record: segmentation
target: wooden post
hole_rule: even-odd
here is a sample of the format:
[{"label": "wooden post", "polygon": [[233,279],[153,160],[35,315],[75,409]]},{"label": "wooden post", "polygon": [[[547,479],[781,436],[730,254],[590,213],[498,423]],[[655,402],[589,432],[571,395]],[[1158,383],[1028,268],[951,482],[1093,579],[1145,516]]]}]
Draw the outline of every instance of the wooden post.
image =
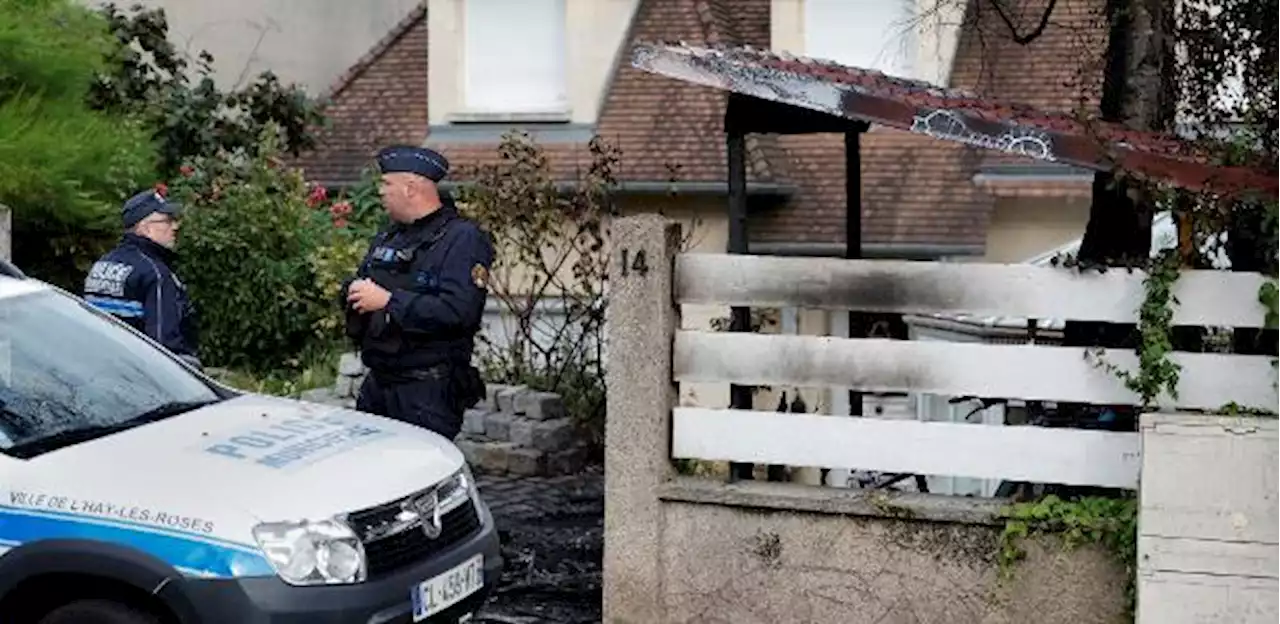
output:
[{"label": "wooden post", "polygon": [[1135,621],[1139,624],[1177,624],[1195,622],[1219,622],[1235,624],[1269,624],[1277,620],[1277,566],[1278,518],[1276,501],[1278,456],[1277,424],[1274,419],[1170,413],[1153,413],[1141,415],[1141,478],[1137,546],[1137,609]]},{"label": "wooden post", "polygon": [[[749,247],[747,212],[745,133],[730,129],[726,139],[729,212],[727,251],[732,254],[747,254]],[[730,390],[730,407],[737,409],[752,409],[754,401],[753,387],[731,383]],[[729,326],[730,332],[750,332],[750,307],[732,306]],[[730,463],[729,480],[752,479],[754,466],[746,463]]]},{"label": "wooden post", "polygon": [[674,263],[680,240],[680,226],[657,215],[641,215],[617,220],[612,226],[609,268],[609,297],[606,320],[608,356],[605,450],[606,476],[605,532],[609,536],[604,547],[603,600],[604,622],[638,624],[665,621],[661,607],[660,532],[660,507],[655,496],[656,487],[673,476],[670,451],[672,410],[678,398],[672,371],[673,342],[680,315],[672,297]]},{"label": "wooden post", "polygon": [[[862,255],[861,173],[860,148],[861,131],[853,131],[844,133],[845,158],[846,198],[845,233],[846,241],[844,257],[848,259],[861,259]],[[862,338],[865,334],[864,316],[857,311],[848,311],[848,338]],[[863,416],[863,401],[862,394],[855,389],[848,392],[849,412],[850,416]]]}]

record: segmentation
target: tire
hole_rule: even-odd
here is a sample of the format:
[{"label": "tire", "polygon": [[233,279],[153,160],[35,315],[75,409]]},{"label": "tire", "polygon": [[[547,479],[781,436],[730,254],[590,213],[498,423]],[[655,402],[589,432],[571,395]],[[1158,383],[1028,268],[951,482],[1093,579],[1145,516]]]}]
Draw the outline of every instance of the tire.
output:
[{"label": "tire", "polygon": [[104,600],[82,600],[58,607],[39,620],[39,624],[160,624],[160,620],[146,612],[121,603]]}]

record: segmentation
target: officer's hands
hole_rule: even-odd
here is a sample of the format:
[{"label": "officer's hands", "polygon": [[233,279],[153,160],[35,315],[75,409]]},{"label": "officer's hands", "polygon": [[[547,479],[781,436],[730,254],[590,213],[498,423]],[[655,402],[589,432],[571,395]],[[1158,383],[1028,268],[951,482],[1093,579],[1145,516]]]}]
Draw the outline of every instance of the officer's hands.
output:
[{"label": "officer's hands", "polygon": [[389,302],[392,293],[366,278],[354,281],[348,288],[347,300],[355,310],[362,313],[383,310]]}]

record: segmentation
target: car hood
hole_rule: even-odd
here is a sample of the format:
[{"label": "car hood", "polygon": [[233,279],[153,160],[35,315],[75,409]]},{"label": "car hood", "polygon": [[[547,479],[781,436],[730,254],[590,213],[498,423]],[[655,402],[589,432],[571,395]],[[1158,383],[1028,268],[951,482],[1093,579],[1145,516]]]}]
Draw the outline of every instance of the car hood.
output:
[{"label": "car hood", "polygon": [[422,428],[352,410],[260,395],[244,395],[163,420],[51,452],[29,460],[59,474],[75,473],[85,490],[134,490],[150,499],[188,500],[197,496],[214,509],[231,504],[262,520],[321,518],[385,503],[436,483],[458,471],[465,463],[461,452],[445,438]]}]

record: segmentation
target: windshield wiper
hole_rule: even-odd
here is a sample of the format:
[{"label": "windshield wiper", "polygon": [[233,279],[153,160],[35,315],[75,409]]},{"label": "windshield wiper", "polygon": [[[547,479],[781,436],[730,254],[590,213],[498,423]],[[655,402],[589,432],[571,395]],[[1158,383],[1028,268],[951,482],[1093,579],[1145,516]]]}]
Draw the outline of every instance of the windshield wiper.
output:
[{"label": "windshield wiper", "polygon": [[225,400],[220,398],[194,401],[176,401],[162,404],[128,419],[115,423],[64,430],[54,434],[12,446],[3,452],[17,458],[25,459],[136,427],[145,424],[155,422]]}]

